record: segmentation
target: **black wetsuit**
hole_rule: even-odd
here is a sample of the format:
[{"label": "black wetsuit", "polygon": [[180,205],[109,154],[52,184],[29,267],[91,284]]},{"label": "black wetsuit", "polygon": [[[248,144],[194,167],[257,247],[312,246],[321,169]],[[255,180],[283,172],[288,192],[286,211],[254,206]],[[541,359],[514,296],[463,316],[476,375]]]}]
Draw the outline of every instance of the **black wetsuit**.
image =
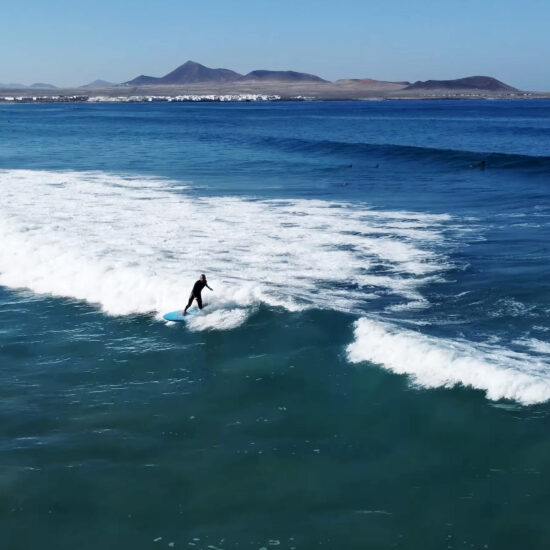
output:
[{"label": "black wetsuit", "polygon": [[185,309],[187,310],[191,305],[194,299],[196,299],[198,304],[199,309],[202,309],[203,305],[202,304],[202,300],[201,293],[204,287],[207,286],[207,281],[198,280],[194,285],[191,293],[189,299],[189,301]]}]

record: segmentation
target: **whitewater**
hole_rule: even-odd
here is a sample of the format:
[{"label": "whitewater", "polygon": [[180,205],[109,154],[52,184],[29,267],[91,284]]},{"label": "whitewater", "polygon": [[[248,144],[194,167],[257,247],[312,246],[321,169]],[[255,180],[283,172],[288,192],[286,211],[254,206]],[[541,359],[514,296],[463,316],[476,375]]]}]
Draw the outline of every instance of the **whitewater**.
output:
[{"label": "whitewater", "polygon": [[403,311],[428,309],[432,306],[422,290],[432,282],[444,283],[456,268],[447,251],[459,247],[462,237],[473,232],[472,222],[445,213],[435,214],[375,208],[367,203],[312,199],[267,199],[219,196],[197,196],[183,183],[166,178],[95,171],[0,170],[0,191],[4,199],[0,207],[0,284],[10,288],[25,288],[37,293],[86,301],[110,315],[151,314],[159,320],[164,312],[183,306],[193,281],[204,271],[215,291],[204,296],[209,306],[187,323],[191,330],[230,330],[241,325],[262,304],[292,312],[310,309],[329,309],[356,317],[353,339],[345,351],[351,363],[368,362],[410,377],[414,385],[425,388],[463,386],[483,390],[489,400],[510,399],[526,405],[550,400],[550,354],[544,344],[533,349],[513,350],[497,342],[471,342],[459,337],[448,339],[422,333],[422,327],[407,328],[399,317]]}]

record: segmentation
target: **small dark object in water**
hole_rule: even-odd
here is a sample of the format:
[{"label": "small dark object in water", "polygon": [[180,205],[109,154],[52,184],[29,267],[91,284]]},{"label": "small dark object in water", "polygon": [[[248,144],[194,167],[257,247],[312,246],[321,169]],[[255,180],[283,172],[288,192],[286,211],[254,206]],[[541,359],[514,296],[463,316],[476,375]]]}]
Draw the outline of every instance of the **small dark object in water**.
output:
[{"label": "small dark object in water", "polygon": [[481,170],[485,170],[486,166],[486,161],[484,160],[481,161],[475,164],[470,165],[471,168],[478,168]]}]

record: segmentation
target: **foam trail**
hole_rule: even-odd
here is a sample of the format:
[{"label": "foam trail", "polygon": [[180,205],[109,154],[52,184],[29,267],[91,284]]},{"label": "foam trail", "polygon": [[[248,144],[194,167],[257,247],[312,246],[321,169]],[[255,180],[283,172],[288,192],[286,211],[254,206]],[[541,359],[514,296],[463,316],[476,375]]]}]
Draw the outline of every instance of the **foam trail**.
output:
[{"label": "foam trail", "polygon": [[[201,198],[180,192],[174,192],[171,181],[155,178],[122,176],[101,172],[67,172],[0,170],[0,191],[4,199],[0,207],[0,285],[29,288],[35,292],[76,298],[99,305],[105,312],[118,315],[145,312],[161,313],[185,305],[192,282],[204,271],[216,292],[204,291],[204,300],[210,303],[208,310],[255,307],[260,302],[295,310],[311,307],[330,307],[350,312],[359,304],[382,295],[394,294],[404,301],[421,300],[420,286],[438,277],[450,266],[440,250],[445,240],[442,234],[451,223],[450,217],[403,212],[374,211],[363,205],[315,200],[247,200],[240,198],[216,197]],[[206,317],[189,326],[210,327]],[[230,325],[226,317],[217,318],[220,327]],[[242,321],[247,317],[236,315]]]},{"label": "foam trail", "polygon": [[484,390],[490,400],[511,399],[525,405],[543,402],[550,399],[550,357],[536,358],[526,354],[515,352],[493,345],[473,345],[467,342],[445,340],[402,329],[394,325],[365,318],[362,318],[355,323],[355,341],[347,347],[348,358],[353,362],[369,361],[397,373],[410,375],[415,383],[426,388],[447,387],[458,385]]},{"label": "foam trail", "polygon": [[233,308],[231,309],[220,309],[210,313],[204,311],[195,315],[187,321],[187,325],[193,330],[202,330],[215,328],[218,330],[227,330],[235,328],[243,323],[249,315],[249,310],[242,308]]}]

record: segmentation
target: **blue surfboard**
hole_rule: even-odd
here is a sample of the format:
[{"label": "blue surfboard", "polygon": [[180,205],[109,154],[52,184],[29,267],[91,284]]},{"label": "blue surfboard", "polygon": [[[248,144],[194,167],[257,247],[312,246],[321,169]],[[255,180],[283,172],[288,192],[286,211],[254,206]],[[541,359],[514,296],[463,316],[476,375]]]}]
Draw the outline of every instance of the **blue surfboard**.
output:
[{"label": "blue surfboard", "polygon": [[177,310],[163,315],[163,318],[168,321],[177,322],[183,322],[187,320],[189,316],[193,316],[197,311],[197,309],[191,309],[193,310],[188,310],[186,316],[183,316],[183,310]]}]

